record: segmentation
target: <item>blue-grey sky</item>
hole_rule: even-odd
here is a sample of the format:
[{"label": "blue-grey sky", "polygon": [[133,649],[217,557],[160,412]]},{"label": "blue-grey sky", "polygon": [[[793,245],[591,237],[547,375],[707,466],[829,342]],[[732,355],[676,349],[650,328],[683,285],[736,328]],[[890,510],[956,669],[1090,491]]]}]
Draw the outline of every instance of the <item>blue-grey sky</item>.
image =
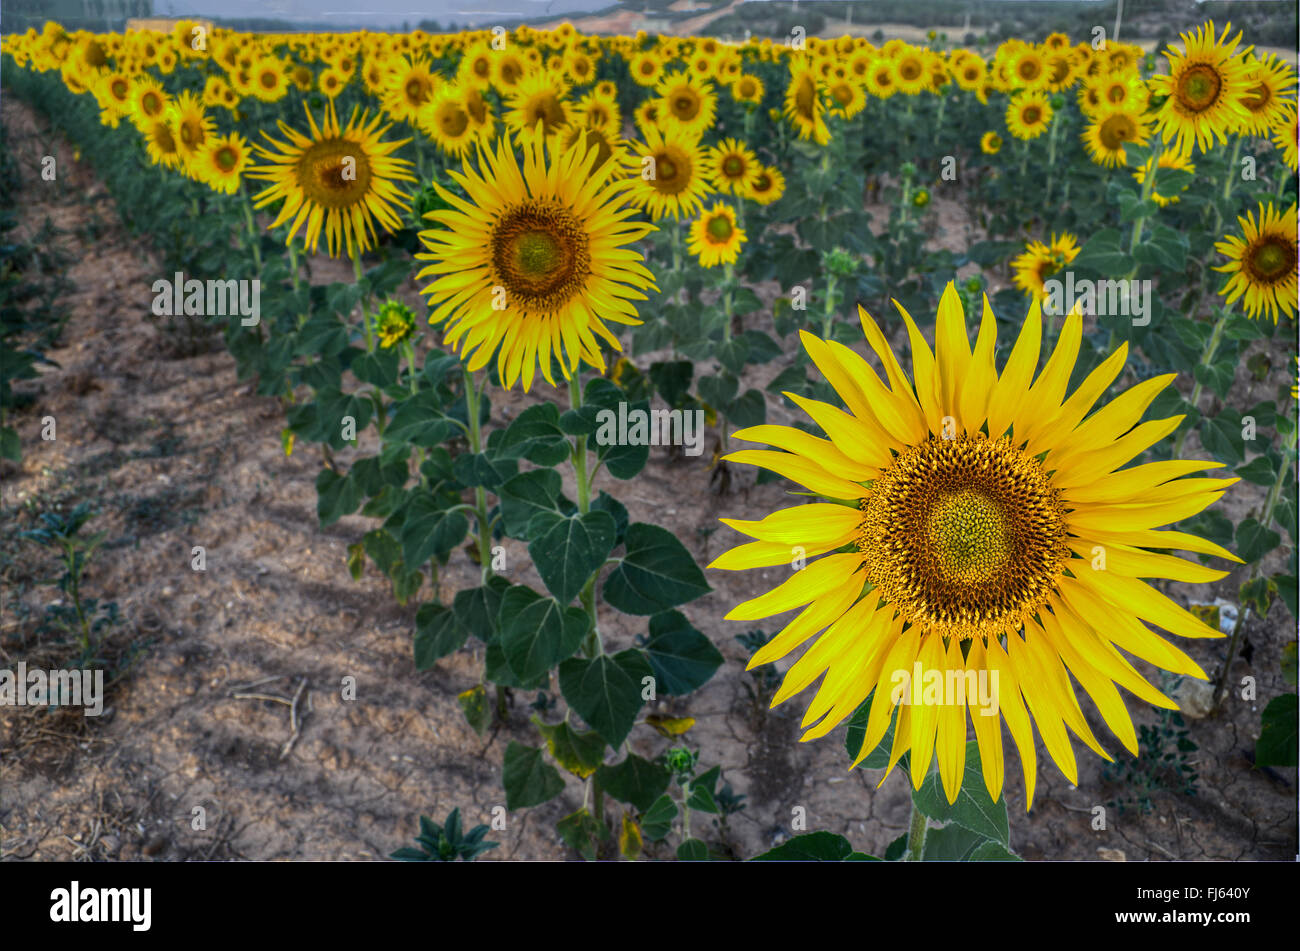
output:
[{"label": "blue-grey sky", "polygon": [[380,28],[399,26],[405,21],[413,26],[421,20],[485,25],[497,22],[588,12],[611,6],[615,0],[154,0],[155,16],[266,17],[294,21]]}]

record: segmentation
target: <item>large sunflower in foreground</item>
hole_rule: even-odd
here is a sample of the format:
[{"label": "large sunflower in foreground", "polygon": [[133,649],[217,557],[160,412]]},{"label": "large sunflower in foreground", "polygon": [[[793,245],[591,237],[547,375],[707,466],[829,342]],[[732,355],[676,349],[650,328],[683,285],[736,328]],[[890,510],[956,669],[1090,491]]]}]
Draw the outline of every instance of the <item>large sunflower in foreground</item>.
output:
[{"label": "large sunflower in foreground", "polygon": [[1156,117],[1156,127],[1164,142],[1174,139],[1178,152],[1189,156],[1195,144],[1205,153],[1212,148],[1215,139],[1224,144],[1228,132],[1250,125],[1251,116],[1243,101],[1255,85],[1245,55],[1251,48],[1236,52],[1241,34],[1228,41],[1229,23],[1217,39],[1214,25],[1211,21],[1192,33],[1181,34],[1186,49],[1182,53],[1170,47],[1164,54],[1169,62],[1169,73],[1153,75],[1148,81],[1152,94],[1167,96]]},{"label": "large sunflower in foreground", "polygon": [[1270,202],[1267,206],[1260,204],[1258,222],[1253,213],[1237,218],[1242,230],[1242,236],[1229,235],[1215,245],[1215,249],[1230,258],[1227,263],[1214,269],[1231,275],[1220,293],[1226,296],[1229,305],[1244,295],[1244,306],[1247,316],[1254,318],[1264,314],[1277,323],[1279,310],[1291,317],[1297,309],[1297,206],[1293,203],[1287,211],[1281,212]]},{"label": "large sunflower in foreground", "polygon": [[[785,450],[741,450],[725,458],[770,469],[829,501],[792,506],[757,521],[723,520],[755,540],[724,553],[710,567],[733,570],[789,564],[793,554],[816,559],[770,592],[736,606],[726,618],[751,621],[803,608],[750,662],[750,668],[777,660],[824,631],[789,670],[774,705],[825,677],[803,720],[805,741],[825,735],[874,693],[857,762],[874,749],[894,722],[889,770],[909,751],[912,783],[919,789],[935,756],[946,796],[955,802],[965,767],[968,715],[977,741],[985,785],[996,800],[1005,781],[1001,716],[1019,753],[1030,806],[1037,773],[1033,723],[1051,757],[1073,784],[1078,771],[1067,728],[1109,760],[1084,718],[1070,676],[1083,688],[1123,745],[1136,755],[1137,737],[1116,685],[1162,708],[1177,707],[1139,674],[1125,653],[1175,673],[1205,678],[1197,663],[1146,625],[1189,638],[1221,635],[1141,579],[1211,582],[1227,574],[1153,549],[1190,551],[1239,561],[1224,548],[1191,534],[1155,529],[1187,518],[1215,502],[1236,479],[1180,478],[1219,464],[1192,460],[1161,461],[1122,468],[1173,431],[1184,417],[1139,422],[1173,374],[1145,380],[1088,415],[1124,366],[1127,344],[1108,357],[1067,397],[1084,329],[1077,311],[1066,319],[1054,352],[1039,370],[1043,321],[1033,305],[1000,375],[994,361],[996,320],[987,300],[973,349],[957,292],[950,282],[939,305],[934,351],[902,307],[913,355],[909,379],[873,318],[858,308],[867,342],[883,366],[885,382],[865,359],[844,345],[802,333],[804,348],[848,409],[787,393],[830,438],[770,424],[742,430],[735,437]],[[962,691],[915,703],[896,685],[917,666],[959,686],[984,678],[995,709]]]},{"label": "large sunflower in foreground", "polygon": [[481,150],[478,170],[448,171],[468,197],[457,197],[434,181],[434,189],[452,207],[426,215],[440,226],[419,235],[429,251],[415,256],[430,263],[416,277],[435,279],[420,292],[429,296],[430,324],[446,324],[445,343],[460,353],[471,371],[482,368],[497,352],[500,377],[508,389],[520,378],[528,391],[537,368],[553,386],[552,357],[569,380],[583,361],[605,372],[599,336],[618,352],[622,348],[605,323],[640,324],[633,300],[645,300],[644,289],[656,287],[638,252],[626,247],[656,229],[650,224],[629,220],[628,191],[633,180],[625,175],[611,176],[614,160],[595,168],[598,149],[584,144],[566,149],[546,141],[539,131],[522,145],[522,168],[507,138],[500,139],[495,151]]},{"label": "large sunflower in foreground", "polygon": [[396,181],[416,181],[408,170],[412,164],[391,154],[410,139],[383,141],[382,136],[389,126],[381,126],[380,114],[367,121],[365,113],[354,110],[346,128],[341,125],[331,100],[319,127],[310,109],[306,109],[310,132],[307,136],[278,120],[279,129],[288,141],[280,142],[263,131],[263,135],[278,152],[256,145],[257,152],[273,164],[255,166],[246,173],[249,178],[270,181],[270,185],[253,197],[256,208],[284,201],[271,229],[291,221],[287,244],[304,224],[307,249],[314,254],[323,229],[330,257],[337,256],[342,245],[349,255],[369,249],[375,237],[375,221],[391,232],[402,227],[396,208],[407,209],[407,195],[396,187]]}]

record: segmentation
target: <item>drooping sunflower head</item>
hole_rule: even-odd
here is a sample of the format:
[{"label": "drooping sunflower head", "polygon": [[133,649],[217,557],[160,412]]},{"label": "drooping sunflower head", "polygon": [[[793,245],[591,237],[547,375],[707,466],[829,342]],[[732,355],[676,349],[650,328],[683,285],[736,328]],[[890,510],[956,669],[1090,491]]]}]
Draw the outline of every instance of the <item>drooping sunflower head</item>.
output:
[{"label": "drooping sunflower head", "polygon": [[1064,233],[1060,235],[1052,235],[1050,244],[1035,241],[1028,244],[1025,252],[1012,261],[1015,285],[1023,290],[1037,303],[1041,304],[1047,298],[1045,283],[1076,258],[1080,250],[1075,235]]},{"label": "drooping sunflower head", "polygon": [[145,139],[146,149],[152,163],[167,168],[179,168],[182,164],[182,160],[171,124],[164,116],[157,119],[141,122],[141,132]]},{"label": "drooping sunflower head", "polygon": [[381,305],[373,317],[374,330],[382,349],[389,349],[405,342],[413,336],[415,328],[415,313],[411,308],[399,300],[390,298]]},{"label": "drooping sunflower head", "polygon": [[741,246],[747,239],[745,231],[739,226],[734,208],[718,201],[691,224],[688,241],[688,250],[697,257],[703,267],[712,267],[721,264],[732,264],[737,260]]},{"label": "drooping sunflower head", "polygon": [[1146,145],[1150,132],[1147,122],[1141,114],[1122,109],[1113,109],[1100,112],[1092,118],[1081,137],[1089,156],[1094,163],[1107,167],[1127,165],[1127,156],[1124,149],[1125,143],[1132,142],[1136,145]]},{"label": "drooping sunflower head", "polygon": [[1241,35],[1229,40],[1230,24],[1218,36],[1212,21],[1190,34],[1181,34],[1185,49],[1181,51],[1171,48],[1164,53],[1169,65],[1169,73],[1152,76],[1149,81],[1153,93],[1167,96],[1157,115],[1156,128],[1166,143],[1173,139],[1182,155],[1190,155],[1194,146],[1208,152],[1216,140],[1226,142],[1226,133],[1249,123],[1250,115],[1243,101],[1253,86],[1246,58],[1250,48],[1237,52]]},{"label": "drooping sunflower head", "polygon": [[829,143],[830,133],[825,121],[825,108],[821,96],[821,84],[815,70],[805,61],[792,61],[789,83],[784,98],[784,115],[794,126],[800,139],[808,139],[821,146]]},{"label": "drooping sunflower head", "polygon": [[[1144,380],[1093,413],[1100,396],[1124,369],[1126,345],[1110,355],[1067,396],[1084,330],[1078,311],[1068,315],[1051,356],[1042,364],[1042,318],[1033,305],[999,373],[997,366],[997,322],[987,298],[973,346],[957,289],[949,284],[939,305],[932,349],[906,310],[899,306],[913,357],[910,375],[903,369],[881,327],[859,307],[866,342],[884,373],[840,342],[801,334],[811,361],[844,406],[785,393],[827,437],[796,427],[762,425],[739,431],[735,438],[775,447],[732,452],[726,460],[765,467],[826,501],[798,504],[755,520],[721,520],[753,540],[726,552],[709,567],[726,571],[793,564],[796,570],[776,588],[731,609],[727,619],[750,621],[798,611],[750,661],[751,669],[813,642],[788,671],[773,706],[821,680],[803,719],[805,741],[824,736],[867,702],[864,740],[854,766],[877,747],[893,725],[890,770],[909,752],[912,784],[919,789],[935,759],[947,799],[954,802],[963,781],[968,733],[973,728],[986,788],[999,799],[1005,776],[1001,716],[1020,755],[1029,807],[1036,782],[1035,722],[1053,759],[1072,784],[1079,774],[1066,729],[1109,760],[1084,717],[1073,684],[1079,683],[1126,749],[1137,755],[1137,734],[1114,685],[1163,708],[1176,707],[1124,660],[1118,648],[1167,670],[1204,679],[1205,674],[1186,654],[1146,627],[1150,623],[1187,638],[1222,636],[1142,580],[1153,576],[1205,583],[1227,574],[1158,551],[1175,549],[1239,560],[1216,544],[1183,532],[1156,531],[1212,505],[1236,479],[1180,478],[1219,464],[1178,460],[1121,468],[1174,430],[1183,417],[1140,422],[1172,375]],[[896,687],[917,671],[971,688],[927,694]]]},{"label": "drooping sunflower head", "polygon": [[654,126],[644,128],[645,141],[634,143],[635,154],[628,159],[633,171],[631,200],[646,210],[655,222],[668,215],[674,218],[696,214],[701,208],[703,199],[714,191],[708,180],[708,165],[704,153],[695,138],[681,134],[661,134]]},{"label": "drooping sunflower head", "polygon": [[1272,130],[1272,143],[1282,151],[1284,161],[1293,173],[1297,171],[1300,148],[1300,130],[1297,126],[1297,109],[1295,100],[1291,100],[1286,107],[1282,116]]},{"label": "drooping sunflower head", "polygon": [[416,276],[433,280],[420,292],[429,296],[430,324],[445,324],[444,342],[463,357],[471,371],[482,368],[496,353],[501,378],[508,389],[521,379],[527,391],[537,370],[554,386],[553,358],[567,380],[584,361],[604,373],[605,363],[598,336],[618,352],[622,348],[605,323],[639,324],[633,301],[646,299],[643,291],[656,285],[638,255],[623,246],[640,240],[655,227],[628,219],[627,201],[632,179],[595,168],[597,150],[584,144],[566,149],[538,134],[522,144],[522,167],[508,139],[500,138],[494,150],[480,151],[477,171],[467,163],[462,171],[448,173],[468,196],[468,205],[434,182],[434,188],[451,207],[426,214],[438,227],[420,233],[427,252],[416,256],[430,263]]},{"label": "drooping sunflower head", "polygon": [[207,115],[200,100],[192,93],[187,90],[181,92],[168,108],[167,118],[182,164],[188,166],[209,138],[215,134],[215,121]]},{"label": "drooping sunflower head", "polygon": [[327,103],[321,124],[305,106],[310,131],[305,135],[282,121],[277,124],[286,141],[278,141],[263,131],[263,136],[274,150],[258,145],[255,150],[270,163],[249,169],[248,177],[271,182],[253,198],[256,208],[283,202],[271,229],[291,221],[287,242],[291,240],[301,226],[306,225],[305,241],[309,251],[315,254],[322,231],[326,234],[328,254],[334,258],[344,249],[350,255],[369,249],[376,238],[375,221],[387,231],[399,230],[402,221],[396,210],[409,208],[406,194],[395,185],[400,181],[416,181],[409,171],[411,163],[392,154],[410,139],[384,141],[382,137],[387,128],[379,114],[367,121],[367,115],[355,109],[346,127],[340,123],[332,101]]},{"label": "drooping sunflower head", "polygon": [[1257,318],[1263,315],[1277,322],[1280,311],[1291,317],[1297,309],[1297,207],[1294,203],[1283,213],[1271,203],[1259,206],[1258,219],[1252,211],[1237,219],[1241,228],[1241,235],[1229,235],[1215,245],[1215,249],[1229,258],[1228,262],[1214,269],[1231,275],[1219,293],[1227,296],[1227,305],[1242,297],[1246,316]]}]

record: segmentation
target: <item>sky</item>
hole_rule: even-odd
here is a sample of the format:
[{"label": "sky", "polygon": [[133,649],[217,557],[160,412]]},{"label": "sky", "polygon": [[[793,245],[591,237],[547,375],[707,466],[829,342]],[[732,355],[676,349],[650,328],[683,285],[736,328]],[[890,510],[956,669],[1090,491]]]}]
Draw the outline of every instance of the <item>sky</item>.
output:
[{"label": "sky", "polygon": [[156,16],[177,16],[262,17],[312,23],[336,23],[342,26],[396,27],[407,21],[412,27],[422,19],[473,25],[485,25],[495,22],[493,17],[505,17],[512,20],[580,13],[601,9],[613,5],[614,0],[153,0]]}]

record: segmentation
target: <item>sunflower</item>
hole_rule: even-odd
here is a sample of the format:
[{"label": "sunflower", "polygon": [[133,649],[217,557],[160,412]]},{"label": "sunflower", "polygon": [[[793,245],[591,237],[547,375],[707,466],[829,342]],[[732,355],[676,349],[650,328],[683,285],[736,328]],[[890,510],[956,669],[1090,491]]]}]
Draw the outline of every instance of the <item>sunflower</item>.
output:
[{"label": "sunflower", "polygon": [[1096,164],[1108,167],[1127,165],[1127,156],[1123,145],[1129,141],[1140,146],[1147,145],[1150,133],[1149,126],[1142,115],[1121,109],[1103,111],[1094,116],[1080,137],[1091,160]]},{"label": "sunflower", "polygon": [[177,151],[183,166],[187,168],[202,147],[215,133],[215,121],[206,114],[199,98],[187,90],[181,92],[168,108],[167,119],[174,137]]},{"label": "sunflower", "polygon": [[[795,505],[756,521],[724,519],[723,523],[757,540],[723,553],[710,567],[731,570],[788,565],[793,545],[812,561],[775,589],[731,609],[726,618],[747,621],[804,609],[750,660],[750,668],[775,661],[824,631],[787,673],[773,706],[825,676],[803,719],[805,741],[825,735],[871,697],[858,764],[894,726],[889,770],[909,751],[912,784],[919,789],[935,757],[947,800],[956,801],[965,766],[969,713],[987,791],[1000,799],[1005,773],[1001,726],[966,688],[986,678],[1021,760],[1029,808],[1037,776],[1033,723],[1053,760],[1073,784],[1078,771],[1066,728],[1108,760],[1080,710],[1071,674],[1128,751],[1138,753],[1137,737],[1116,683],[1150,704],[1177,708],[1137,672],[1120,650],[1179,674],[1206,677],[1193,660],[1144,623],[1187,638],[1222,636],[1141,579],[1161,576],[1187,582],[1213,582],[1227,573],[1151,549],[1182,550],[1239,560],[1221,547],[1191,534],[1154,529],[1188,517],[1215,502],[1236,479],[1178,478],[1219,464],[1182,460],[1119,468],[1175,429],[1183,417],[1138,422],[1172,374],[1141,382],[1084,420],[1127,359],[1125,343],[1066,397],[1084,325],[1077,311],[1067,318],[1054,351],[1031,386],[1040,356],[1042,317],[1033,306],[1000,376],[994,363],[996,319],[987,301],[973,350],[958,293],[950,282],[939,304],[934,352],[901,305],[913,355],[910,381],[873,318],[858,308],[867,343],[882,363],[888,387],[868,362],[846,346],[801,332],[806,351],[849,410],[786,393],[826,433],[826,440],[794,427],[762,425],[735,434],[786,451],[742,450],[725,458],[770,469],[832,502]],[[953,695],[913,706],[898,685],[916,666],[938,673]]]},{"label": "sunflower", "polygon": [[503,117],[507,127],[514,131],[520,143],[532,142],[534,136],[539,135],[549,139],[570,122],[570,108],[566,100],[568,87],[562,78],[539,71],[529,75],[520,82],[510,97],[508,110]]},{"label": "sunflower", "polygon": [[493,62],[492,84],[502,96],[510,95],[530,70],[530,64],[525,58],[509,50],[496,52]]},{"label": "sunflower", "polygon": [[631,61],[629,68],[630,75],[634,82],[643,87],[653,88],[661,81],[663,69],[663,60],[652,51],[644,51],[635,55]]},{"label": "sunflower", "polygon": [[343,91],[348,82],[348,76],[332,67],[322,71],[318,79],[320,92],[332,101]]},{"label": "sunflower", "polygon": [[1240,40],[1240,33],[1229,42],[1230,23],[1217,40],[1214,25],[1212,20],[1195,32],[1181,34],[1186,50],[1181,53],[1171,47],[1163,53],[1169,62],[1169,75],[1153,75],[1149,81],[1152,94],[1167,96],[1157,115],[1156,128],[1165,143],[1175,139],[1177,151],[1189,156],[1195,144],[1203,152],[1209,151],[1215,139],[1224,144],[1228,132],[1249,123],[1251,117],[1243,101],[1253,88],[1250,69],[1245,59],[1246,51],[1234,52]]},{"label": "sunflower", "polygon": [[745,144],[733,139],[723,139],[717,146],[708,150],[706,157],[709,166],[711,182],[719,192],[740,195],[744,194],[761,168],[754,153]]},{"label": "sunflower", "polygon": [[718,202],[691,224],[687,246],[690,253],[697,256],[702,267],[711,267],[721,264],[733,264],[737,260],[741,245],[747,241],[745,231],[739,227],[734,209],[722,202]]},{"label": "sunflower", "polygon": [[1227,235],[1214,249],[1230,258],[1227,263],[1214,269],[1231,275],[1219,293],[1227,296],[1226,304],[1231,304],[1244,295],[1244,308],[1248,317],[1258,318],[1262,313],[1277,322],[1279,310],[1289,316],[1295,315],[1297,304],[1297,207],[1294,202],[1286,212],[1280,213],[1271,202],[1266,206],[1260,203],[1258,223],[1251,212],[1238,219],[1243,235]]},{"label": "sunflower", "polygon": [[493,78],[493,59],[496,54],[487,43],[478,43],[465,52],[460,62],[455,79],[456,83],[464,87],[472,87],[485,92],[491,85]]},{"label": "sunflower", "polygon": [[1039,49],[1031,45],[1025,45],[1008,60],[1013,86],[1020,90],[1041,90],[1047,87],[1051,77],[1045,57]]},{"label": "sunflower", "polygon": [[785,188],[785,179],[779,169],[771,166],[761,166],[742,196],[764,206],[772,204],[783,196]]},{"label": "sunflower", "polygon": [[143,75],[136,78],[131,95],[130,116],[132,123],[143,133],[148,125],[164,117],[170,103],[170,99],[159,81],[149,75]]},{"label": "sunflower", "polygon": [[1053,110],[1046,95],[1038,90],[1019,94],[1008,104],[1005,115],[1006,124],[1012,135],[1020,139],[1029,140],[1036,138],[1046,132],[1052,122]]},{"label": "sunflower", "polygon": [[869,69],[864,78],[865,87],[868,93],[879,99],[886,99],[898,92],[897,75],[895,65],[892,60],[883,58],[877,60]]},{"label": "sunflower", "polygon": [[395,208],[407,209],[406,194],[394,186],[396,181],[416,181],[408,170],[411,163],[392,154],[411,139],[384,142],[381,137],[388,128],[378,114],[368,122],[366,114],[355,108],[346,127],[342,126],[330,100],[319,127],[309,108],[305,107],[310,131],[306,136],[281,120],[277,124],[287,141],[279,142],[263,131],[263,136],[277,151],[256,145],[257,152],[271,163],[250,168],[248,177],[272,183],[253,197],[255,206],[261,208],[278,201],[284,201],[271,229],[290,222],[287,245],[305,223],[305,246],[315,254],[322,230],[326,234],[328,254],[335,258],[343,246],[350,255],[368,250],[375,236],[375,221],[389,231],[402,227]]},{"label": "sunflower", "polygon": [[977,90],[985,81],[987,74],[986,66],[983,60],[974,56],[969,56],[961,59],[959,63],[951,64],[952,73],[958,86],[965,91],[972,92]]},{"label": "sunflower", "polygon": [[816,73],[805,63],[791,63],[791,73],[784,99],[784,115],[795,126],[799,139],[810,139],[818,145],[824,146],[829,143],[830,134],[824,118],[825,108],[822,102],[820,85]]},{"label": "sunflower", "polygon": [[211,137],[198,151],[192,163],[195,177],[215,191],[233,195],[238,191],[243,173],[249,163],[251,152],[249,143],[236,131],[221,137]]},{"label": "sunflower", "polygon": [[664,130],[698,137],[713,126],[716,109],[716,97],[709,82],[684,73],[675,73],[664,77],[656,87],[656,92],[659,97],[659,118]]},{"label": "sunflower", "polygon": [[251,93],[258,99],[264,102],[277,102],[287,94],[290,84],[290,80],[283,61],[276,57],[268,56],[259,59],[254,65],[251,71]]},{"label": "sunflower", "polygon": [[837,79],[828,83],[827,91],[831,105],[831,113],[845,119],[851,118],[861,112],[866,107],[866,96],[860,85],[847,79]]},{"label": "sunflower", "polygon": [[928,80],[928,72],[926,60],[921,50],[909,46],[903,49],[894,61],[894,73],[898,90],[907,95],[918,95],[925,87]]},{"label": "sunflower", "polygon": [[537,368],[553,386],[552,357],[557,359],[565,379],[571,379],[582,360],[604,372],[605,364],[597,334],[617,352],[622,347],[604,323],[639,324],[633,300],[645,300],[644,290],[656,286],[639,253],[625,247],[655,230],[653,225],[628,221],[627,194],[632,179],[595,169],[596,150],[580,147],[562,149],[538,134],[522,144],[523,169],[506,137],[498,141],[496,151],[481,151],[478,170],[447,173],[467,192],[468,200],[456,197],[434,182],[437,193],[453,207],[426,215],[441,227],[420,233],[427,251],[416,258],[432,262],[416,275],[435,279],[420,292],[429,296],[430,324],[446,323],[445,343],[462,356],[471,372],[484,366],[496,352],[500,376],[508,389],[519,379],[528,391]]},{"label": "sunflower", "polygon": [[1001,149],[1003,142],[1001,136],[992,131],[987,131],[982,136],[980,142],[980,149],[984,154],[993,155],[997,154]]},{"label": "sunflower", "polygon": [[418,125],[445,154],[461,159],[479,138],[478,132],[465,101],[465,95],[470,90],[461,88],[456,84],[447,84],[439,88],[430,100],[423,105],[418,114]]},{"label": "sunflower", "polygon": [[183,164],[170,123],[164,117],[141,123],[141,131],[145,139],[147,153],[152,163],[167,168],[178,168]]},{"label": "sunflower", "polygon": [[[1165,168],[1195,173],[1195,165],[1186,158],[1175,152],[1166,151],[1161,153],[1156,161],[1156,169]],[[1158,207],[1164,207],[1180,200],[1178,195],[1163,195],[1155,189],[1158,182],[1154,184],[1149,197],[1156,202]],[[1134,171],[1133,175],[1138,184],[1144,184],[1146,175],[1151,171],[1153,159],[1149,158]],[[1186,190],[1186,184],[1179,190]]]},{"label": "sunflower", "polygon": [[714,191],[707,179],[708,168],[705,156],[694,138],[678,134],[661,135],[654,126],[644,128],[645,142],[633,142],[636,154],[627,160],[633,171],[631,201],[646,210],[655,222],[668,215],[674,218],[696,214],[702,208],[702,200]]},{"label": "sunflower", "polygon": [[1035,240],[1026,246],[1026,251],[1013,260],[1014,283],[1040,304],[1046,299],[1045,282],[1077,257],[1080,250],[1074,234],[1064,233],[1059,236],[1053,234],[1049,246]]},{"label": "sunflower", "polygon": [[383,109],[394,119],[417,123],[419,110],[432,96],[441,81],[423,55],[412,58],[398,57],[391,63],[386,79],[385,91],[382,99]]},{"label": "sunflower", "polygon": [[1296,84],[1296,72],[1274,54],[1250,61],[1250,89],[1241,101],[1250,117],[1240,131],[1265,138],[1285,116],[1289,102],[1288,97],[1293,96]]},{"label": "sunflower", "polygon": [[582,126],[616,132],[622,128],[622,118],[617,102],[593,92],[583,97],[573,109],[573,121]]},{"label": "sunflower", "polygon": [[1300,140],[1300,131],[1297,127],[1297,110],[1294,101],[1286,108],[1283,116],[1272,131],[1272,143],[1283,152],[1283,159],[1293,173],[1297,171]]},{"label": "sunflower", "polygon": [[730,90],[734,99],[738,102],[754,105],[760,104],[765,95],[765,88],[761,79],[754,75],[742,73],[731,83]]}]

